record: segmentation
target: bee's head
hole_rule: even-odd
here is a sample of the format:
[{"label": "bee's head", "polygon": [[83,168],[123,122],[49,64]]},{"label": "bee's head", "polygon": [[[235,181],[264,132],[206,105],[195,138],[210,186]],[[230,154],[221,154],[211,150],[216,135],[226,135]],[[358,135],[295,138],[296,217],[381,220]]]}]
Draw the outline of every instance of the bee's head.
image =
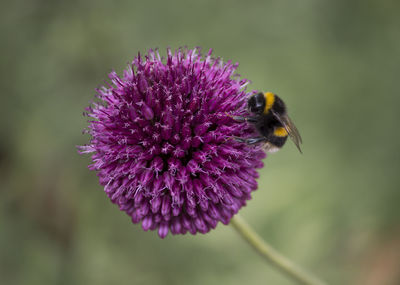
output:
[{"label": "bee's head", "polygon": [[264,111],[266,102],[264,94],[260,92],[260,93],[252,95],[248,100],[248,108],[250,112],[258,115],[262,115]]}]

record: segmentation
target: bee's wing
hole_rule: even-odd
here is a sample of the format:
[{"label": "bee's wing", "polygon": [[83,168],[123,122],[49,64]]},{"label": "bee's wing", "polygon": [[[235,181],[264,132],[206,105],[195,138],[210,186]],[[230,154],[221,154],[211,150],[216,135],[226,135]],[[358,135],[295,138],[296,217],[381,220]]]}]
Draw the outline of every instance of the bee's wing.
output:
[{"label": "bee's wing", "polygon": [[280,115],[275,112],[273,112],[273,114],[280,122],[288,133],[290,137],[300,152],[301,154],[302,152],[300,146],[301,142],[302,144],[302,139],[298,130],[290,118],[287,114],[281,115]]}]

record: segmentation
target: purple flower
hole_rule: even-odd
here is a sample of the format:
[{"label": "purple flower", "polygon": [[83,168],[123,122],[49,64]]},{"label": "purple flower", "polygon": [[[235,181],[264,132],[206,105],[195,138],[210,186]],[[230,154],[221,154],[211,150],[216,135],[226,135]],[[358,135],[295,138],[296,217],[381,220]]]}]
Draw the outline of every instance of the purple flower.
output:
[{"label": "purple flower", "polygon": [[266,155],[260,148],[237,142],[232,136],[245,137],[254,133],[254,129],[245,123],[237,123],[229,115],[246,115],[246,107],[247,99],[253,92],[246,93],[245,87],[249,82],[234,74],[237,64],[222,61],[211,57],[211,49],[204,58],[196,49],[178,49],[174,54],[168,49],[166,59],[161,58],[158,52],[150,50],[146,56],[137,56],[120,77],[114,71],[109,74],[112,83],[96,90],[99,102],[95,102],[87,109],[87,116],[92,118],[87,131],[91,136],[90,144],[79,147],[81,153],[92,153],[93,164],[88,167],[96,171],[108,197],[132,218],[133,223],[141,223],[144,230],[158,230],[159,237],[164,238],[167,234],[206,233],[220,222],[228,224],[231,218],[251,197],[251,192],[256,190],[258,174],[255,169],[263,166],[262,160]]}]

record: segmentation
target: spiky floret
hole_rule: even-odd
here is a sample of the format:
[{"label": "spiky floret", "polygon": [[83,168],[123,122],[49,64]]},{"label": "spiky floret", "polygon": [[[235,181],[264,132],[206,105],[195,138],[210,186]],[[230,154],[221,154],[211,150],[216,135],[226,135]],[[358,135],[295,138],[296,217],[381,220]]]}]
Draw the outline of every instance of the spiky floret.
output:
[{"label": "spiky floret", "polygon": [[250,193],[258,187],[255,179],[259,176],[255,169],[263,166],[261,159],[266,156],[260,148],[240,143],[231,138],[235,136],[240,137],[251,135],[255,131],[247,124],[239,124],[226,114],[244,115],[246,111],[246,101],[251,92],[247,93],[245,89],[248,81],[234,74],[237,65],[211,57],[211,49],[204,58],[197,49],[179,49],[173,53],[168,48],[166,59],[161,58],[158,52],[150,50],[144,57],[138,55],[119,78],[115,71],[108,74],[112,84],[97,89],[98,100],[85,110],[91,119],[87,131],[91,136],[90,144],[79,147],[81,153],[92,153],[93,164],[88,167],[96,171],[108,197],[132,218],[133,223],[141,222],[144,230],[158,230],[159,237],[164,238],[167,234],[206,233],[220,222],[228,224],[231,218],[251,197]]}]

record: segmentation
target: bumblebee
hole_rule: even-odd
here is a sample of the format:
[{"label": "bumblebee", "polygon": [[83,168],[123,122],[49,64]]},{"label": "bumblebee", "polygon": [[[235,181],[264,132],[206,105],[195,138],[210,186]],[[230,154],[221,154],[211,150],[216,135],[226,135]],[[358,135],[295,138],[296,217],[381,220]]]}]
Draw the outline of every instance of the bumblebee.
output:
[{"label": "bumblebee", "polygon": [[286,106],[282,99],[272,92],[261,93],[252,95],[248,100],[248,111],[253,114],[247,117],[237,116],[231,116],[235,121],[242,122],[248,122],[254,125],[260,136],[249,138],[245,138],[235,137],[235,140],[249,144],[264,143],[264,147],[267,152],[276,152],[284,145],[288,137],[290,137],[300,152],[302,153],[300,146],[302,139],[296,127],[287,114]]}]

